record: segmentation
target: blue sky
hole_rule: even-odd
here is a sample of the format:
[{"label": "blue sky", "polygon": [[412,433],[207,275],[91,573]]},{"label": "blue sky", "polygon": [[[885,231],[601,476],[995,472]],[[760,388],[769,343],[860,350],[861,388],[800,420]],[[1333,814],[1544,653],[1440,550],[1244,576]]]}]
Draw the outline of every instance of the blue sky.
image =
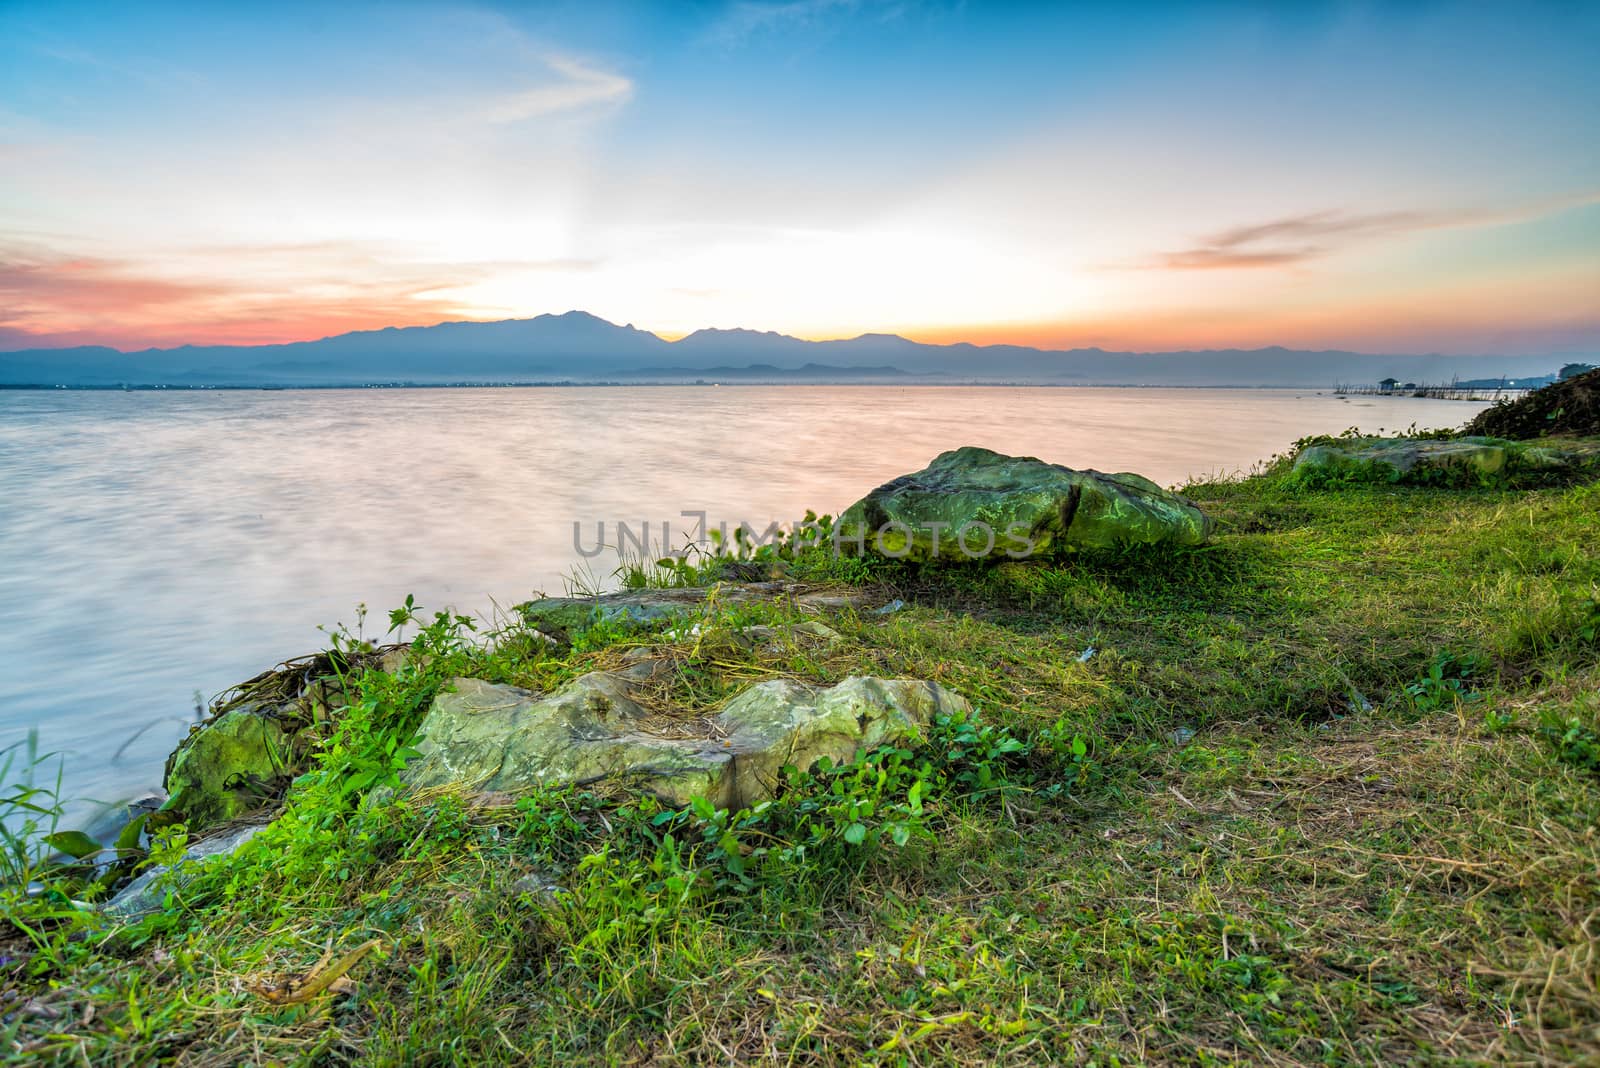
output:
[{"label": "blue sky", "polygon": [[1139,348],[1274,344],[1416,351],[1582,353],[1600,348],[1600,9],[1593,5],[918,4],[801,0],[780,3],[305,6],[77,5],[12,2],[0,7],[0,346],[292,340],[366,326],[529,315],[578,307],[674,336],[701,326],[749,326],[820,338],[887,329],[922,338]]}]

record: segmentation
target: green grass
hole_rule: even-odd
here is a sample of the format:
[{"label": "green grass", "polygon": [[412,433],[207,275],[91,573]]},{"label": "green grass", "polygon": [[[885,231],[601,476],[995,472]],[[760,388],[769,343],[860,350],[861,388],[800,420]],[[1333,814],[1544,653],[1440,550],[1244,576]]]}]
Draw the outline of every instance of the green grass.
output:
[{"label": "green grass", "polygon": [[[15,929],[0,949],[0,1041],[12,1056],[45,1063],[884,1063],[1568,1063],[1599,1058],[1600,814],[1600,486],[1491,491],[1362,487],[1298,494],[1262,477],[1189,488],[1221,525],[1205,551],[937,569],[835,562],[804,554],[786,565],[797,580],[868,582],[910,606],[889,615],[830,614],[844,641],[746,648],[736,629],[797,616],[782,604],[704,611],[699,634],[669,643],[677,671],[656,698],[679,708],[710,709],[753,679],[783,675],[822,683],[865,672],[936,679],[974,702],[976,721],[939,724],[921,744],[794,780],[780,800],[757,812],[664,811],[652,800],[567,791],[519,800],[435,795],[363,803],[351,780],[384,781],[438,686],[462,672],[545,690],[663,638],[661,627],[597,626],[556,650],[515,626],[484,646],[448,617],[421,622],[425,666],[358,679],[358,698],[270,830],[173,896],[165,914],[123,929],[63,915],[63,903],[3,899]],[[274,1007],[251,988],[372,938],[383,946],[352,969],[355,991]]]}]

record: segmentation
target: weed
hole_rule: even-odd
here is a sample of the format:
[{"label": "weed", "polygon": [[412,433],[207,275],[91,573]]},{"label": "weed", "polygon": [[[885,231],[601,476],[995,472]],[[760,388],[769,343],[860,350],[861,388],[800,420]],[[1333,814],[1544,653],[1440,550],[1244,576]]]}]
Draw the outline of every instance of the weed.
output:
[{"label": "weed", "polygon": [[1471,655],[1459,655],[1445,650],[1434,657],[1423,674],[1415,681],[1406,685],[1404,692],[1414,709],[1420,712],[1428,712],[1480,699],[1481,695],[1475,692],[1472,685],[1478,669],[1478,659]]},{"label": "weed", "polygon": [[1536,733],[1552,747],[1558,759],[1582,771],[1600,775],[1600,734],[1575,714],[1545,709]]}]

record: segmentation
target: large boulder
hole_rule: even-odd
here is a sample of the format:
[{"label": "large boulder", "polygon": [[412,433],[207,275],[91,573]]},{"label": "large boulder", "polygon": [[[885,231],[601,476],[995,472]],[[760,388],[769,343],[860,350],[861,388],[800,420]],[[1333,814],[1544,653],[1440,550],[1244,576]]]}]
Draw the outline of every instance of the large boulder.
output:
[{"label": "large boulder", "polygon": [[736,809],[773,796],[785,764],[807,769],[824,755],[839,764],[877,747],[915,734],[936,715],[968,710],[964,699],[930,681],[853,677],[824,690],[783,679],[760,682],[742,691],[713,716],[685,716],[647,706],[644,695],[651,665],[641,664],[625,672],[592,672],[549,696],[469,678],[455,680],[450,691],[438,695],[420,727],[419,754],[402,773],[408,788],[448,787],[477,792],[520,794],[545,786],[609,783],[647,792],[677,807],[700,795],[719,807]]},{"label": "large boulder", "polygon": [[1212,521],[1193,503],[1136,474],[1080,471],[1028,457],[1013,457],[970,446],[940,454],[926,468],[878,487],[843,513],[836,527],[836,542],[846,548],[853,545],[892,556],[966,558],[1005,556],[1015,558],[1063,550],[1107,549],[1155,545],[1194,546],[1206,541]]}]

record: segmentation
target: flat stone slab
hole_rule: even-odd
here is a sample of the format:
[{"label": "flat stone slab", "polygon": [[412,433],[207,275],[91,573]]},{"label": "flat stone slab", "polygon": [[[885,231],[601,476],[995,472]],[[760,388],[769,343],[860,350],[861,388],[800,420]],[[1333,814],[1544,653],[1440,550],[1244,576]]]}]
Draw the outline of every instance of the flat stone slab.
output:
[{"label": "flat stone slab", "polygon": [[1590,459],[1593,452],[1582,443],[1540,442],[1535,445],[1479,435],[1446,439],[1364,438],[1307,446],[1296,455],[1293,471],[1296,480],[1314,482],[1384,482],[1420,484],[1461,482],[1495,484],[1514,472],[1561,468]]},{"label": "flat stone slab", "polygon": [[609,781],[654,795],[677,808],[699,795],[721,808],[739,809],[774,795],[785,764],[805,769],[824,756],[842,764],[881,745],[916,735],[935,716],[969,710],[966,700],[937,684],[919,680],[852,677],[829,688],[814,688],[785,678],[756,683],[734,697],[717,714],[687,718],[652,710],[638,699],[648,664],[623,672],[593,672],[548,696],[471,678],[455,679],[452,691],[438,695],[422,723],[417,757],[406,768],[402,778],[409,788],[445,787],[515,795],[547,786],[592,784]]},{"label": "flat stone slab", "polygon": [[138,876],[103,905],[103,911],[110,916],[130,922],[162,910],[167,890],[179,890],[198,874],[198,869],[214,858],[231,855],[263,829],[267,824],[253,824],[238,827],[212,836],[190,846],[175,865],[151,868]]},{"label": "flat stone slab", "polygon": [[717,589],[719,603],[729,605],[781,600],[817,610],[867,607],[873,603],[873,594],[850,588],[811,587],[803,584],[777,582],[725,583],[715,587],[687,587],[624,591],[588,597],[544,597],[516,606],[531,626],[569,632],[597,621],[627,620],[638,622],[669,620],[686,615],[703,606],[712,589]]},{"label": "flat stone slab", "polygon": [[1105,549],[1164,544],[1186,546],[1204,543],[1213,523],[1195,504],[1136,474],[1075,470],[1031,457],[1013,457],[970,446],[940,454],[926,468],[880,486],[844,512],[838,522],[842,544],[897,557],[1004,560],[1066,549]]}]

